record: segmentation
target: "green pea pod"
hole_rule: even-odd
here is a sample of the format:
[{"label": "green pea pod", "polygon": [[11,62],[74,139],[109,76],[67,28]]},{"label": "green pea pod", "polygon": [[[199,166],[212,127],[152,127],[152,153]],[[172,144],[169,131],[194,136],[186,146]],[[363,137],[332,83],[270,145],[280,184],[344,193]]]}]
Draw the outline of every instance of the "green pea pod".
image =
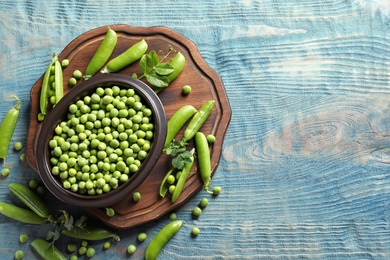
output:
[{"label": "green pea pod", "polygon": [[31,210],[19,207],[9,203],[5,202],[0,202],[0,213],[8,217],[19,221],[24,223],[31,224],[44,224],[48,221],[46,219],[39,216]]},{"label": "green pea pod", "polygon": [[211,101],[206,102],[196,113],[188,125],[184,132],[183,142],[187,142],[193,138],[194,136],[199,130],[205,122],[209,116],[211,112],[214,107],[215,101],[213,100],[209,100]]},{"label": "green pea pod", "polygon": [[197,132],[195,135],[195,142],[199,167],[199,171],[204,184],[203,188],[207,192],[211,194],[213,194],[213,192],[209,190],[211,186],[211,171],[210,152],[209,147],[206,136],[201,132]]},{"label": "green pea pod", "polygon": [[[173,70],[170,74],[166,75],[166,77],[169,85],[169,83],[170,83],[177,78],[184,68],[186,61],[186,59],[184,55],[180,52],[179,51],[169,63],[173,69]],[[157,93],[157,94],[165,88],[166,87],[156,87],[155,89],[155,93]]]},{"label": "green pea pod", "polygon": [[169,120],[167,124],[167,134],[164,146],[165,147],[171,142],[180,130],[189,119],[194,115],[197,110],[191,105],[185,105],[176,111],[173,115]]},{"label": "green pea pod", "polygon": [[101,73],[110,73],[118,71],[133,63],[141,58],[145,53],[148,47],[148,45],[144,39],[140,40],[142,41],[136,43],[129,48],[124,52],[118,56],[107,63],[105,67],[101,70]]},{"label": "green pea pod", "polygon": [[192,155],[190,158],[190,162],[185,164],[180,175],[176,185],[176,187],[172,195],[172,199],[171,199],[173,203],[178,199],[184,187],[186,181],[193,165],[194,161],[194,156],[193,156],[195,149],[193,149],[190,151]]},{"label": "green pea pod", "polygon": [[145,252],[145,260],[156,260],[161,250],[165,245],[180,229],[184,221],[180,220],[174,220],[168,224],[163,228],[159,231],[149,244]]},{"label": "green pea pod", "polygon": [[40,256],[45,260],[66,260],[67,258],[52,244],[45,240],[41,239],[35,239],[31,244],[32,247],[38,254]]},{"label": "green pea pod", "polygon": [[12,183],[8,185],[8,186],[13,193],[14,194],[27,206],[34,212],[38,215],[43,218],[48,218],[49,214],[49,209],[34,191],[31,190],[27,187],[21,184],[17,183]]},{"label": "green pea pod", "polygon": [[186,60],[185,56],[180,52],[179,51],[169,63],[172,67],[174,69],[171,73],[167,75],[169,82],[171,82],[178,77],[181,72],[184,68]]},{"label": "green pea pod", "polygon": [[169,189],[170,184],[167,183],[167,180],[170,175],[174,174],[174,172],[175,168],[172,167],[166,174],[162,181],[160,185],[159,192],[159,193],[161,197],[165,197],[166,194]]},{"label": "green pea pod", "polygon": [[115,47],[117,42],[117,37],[118,39],[116,32],[110,28],[108,28],[108,30],[103,40],[94,54],[88,65],[84,74],[84,79],[87,80],[90,78],[103,67],[110,57]]},{"label": "green pea pod", "polygon": [[52,60],[48,66],[44,75],[44,76],[41,88],[40,97],[40,110],[42,114],[42,115],[46,115],[47,111],[47,107],[49,100],[49,93],[51,86],[50,81],[50,77],[52,74],[52,67],[57,59],[58,59],[57,53],[55,52],[54,51]]},{"label": "green pea pod", "polygon": [[82,228],[75,228],[69,231],[70,230],[63,230],[62,233],[63,234],[69,237],[86,240],[95,240],[93,241],[106,239],[112,237],[115,241],[120,241],[120,237],[115,233],[102,227],[95,226],[91,226],[87,226]]},{"label": "green pea pod", "polygon": [[57,59],[54,64],[55,68],[55,75],[54,73],[55,79],[55,103],[57,104],[63,96],[63,90],[64,92],[63,83],[63,73],[61,64]]},{"label": "green pea pod", "polygon": [[8,112],[2,122],[0,128],[0,158],[5,160],[8,154],[8,150],[13,133],[17,123],[20,112],[21,105],[21,101],[15,96],[14,96],[17,100],[17,102]]}]

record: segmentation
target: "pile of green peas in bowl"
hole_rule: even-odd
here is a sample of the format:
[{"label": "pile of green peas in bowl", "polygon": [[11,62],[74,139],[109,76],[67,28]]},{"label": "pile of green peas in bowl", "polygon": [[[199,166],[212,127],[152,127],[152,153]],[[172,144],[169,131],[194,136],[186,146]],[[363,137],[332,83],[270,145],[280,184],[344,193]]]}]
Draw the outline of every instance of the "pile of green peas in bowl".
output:
[{"label": "pile of green peas in bowl", "polygon": [[48,115],[44,122],[39,136],[37,148],[37,158],[38,170],[44,183],[50,191],[60,199],[72,205],[87,207],[101,207],[113,204],[132,192],[147,176],[156,163],[162,151],[166,133],[166,120],[164,108],[156,94],[143,82],[125,75],[100,75],[83,82],[73,89],[69,91]]}]

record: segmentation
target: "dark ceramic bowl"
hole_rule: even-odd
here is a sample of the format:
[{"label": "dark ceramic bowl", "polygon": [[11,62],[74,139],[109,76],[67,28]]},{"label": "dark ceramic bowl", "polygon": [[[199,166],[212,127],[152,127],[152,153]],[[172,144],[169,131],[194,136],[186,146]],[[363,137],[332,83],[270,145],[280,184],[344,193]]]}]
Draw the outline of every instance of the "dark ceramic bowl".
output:
[{"label": "dark ceramic bowl", "polygon": [[[85,207],[92,207],[96,208],[103,207],[113,204],[124,198],[134,191],[138,185],[143,182],[157,162],[162,152],[166,136],[167,121],[164,108],[159,98],[151,88],[141,81],[128,76],[116,74],[110,74],[106,75],[99,75],[81,83],[68,92],[53,109],[49,112],[44,121],[39,135],[36,150],[36,158],[38,171],[43,182],[50,192],[54,194],[57,198],[66,203],[74,206]],[[117,188],[100,195],[85,195],[68,190],[64,188],[59,180],[51,172],[52,166],[50,163],[50,151],[49,142],[53,137],[55,127],[62,121],[66,120],[66,116],[68,112],[69,105],[89,94],[93,92],[99,87],[110,87],[115,85],[124,88],[133,88],[137,94],[141,97],[143,103],[149,107],[153,112],[154,134],[151,147],[141,166],[128,180]]]}]

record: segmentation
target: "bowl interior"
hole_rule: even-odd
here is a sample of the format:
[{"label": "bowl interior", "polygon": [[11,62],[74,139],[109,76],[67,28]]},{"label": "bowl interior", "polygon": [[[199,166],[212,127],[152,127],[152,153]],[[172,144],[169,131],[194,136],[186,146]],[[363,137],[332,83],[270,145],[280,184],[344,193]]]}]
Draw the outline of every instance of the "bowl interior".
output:
[{"label": "bowl interior", "polygon": [[[143,182],[157,162],[162,152],[166,136],[166,131],[167,121],[164,108],[159,98],[151,88],[141,81],[129,76],[114,74],[96,76],[77,85],[63,97],[60,101],[47,115],[42,124],[41,130],[39,134],[36,150],[36,158],[38,171],[43,182],[48,189],[52,193],[61,200],[71,205],[83,207],[103,207],[114,203],[122,199],[134,190],[137,186]],[[68,112],[69,105],[81,99],[85,96],[92,93],[99,87],[110,87],[117,86],[121,88],[133,88],[137,94],[141,97],[143,103],[149,107],[153,113],[154,135],[150,149],[140,168],[128,180],[117,188],[101,195],[83,195],[63,188],[61,182],[51,172],[52,167],[50,163],[50,151],[49,142],[53,137],[55,128],[59,123],[65,119]]]}]

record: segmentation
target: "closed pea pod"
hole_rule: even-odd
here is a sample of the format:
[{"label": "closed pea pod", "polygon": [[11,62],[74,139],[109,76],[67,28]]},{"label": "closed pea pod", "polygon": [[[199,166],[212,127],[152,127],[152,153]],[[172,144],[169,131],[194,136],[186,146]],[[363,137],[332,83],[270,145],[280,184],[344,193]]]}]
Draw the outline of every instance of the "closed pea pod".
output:
[{"label": "closed pea pod", "polygon": [[172,199],[171,199],[173,203],[177,200],[181,193],[184,187],[186,181],[193,165],[194,161],[194,156],[193,156],[195,149],[193,149],[190,151],[192,155],[190,158],[190,162],[186,163],[183,168],[178,180],[176,186],[172,195]]},{"label": "closed pea pod", "polygon": [[49,243],[48,241],[41,239],[35,239],[31,244],[32,247],[38,254],[40,256],[45,260],[65,260],[67,259],[54,245]]},{"label": "closed pea pod", "polygon": [[59,61],[57,59],[54,64],[55,68],[55,75],[54,73],[55,79],[55,83],[54,81],[55,87],[55,104],[57,104],[63,96],[63,90],[64,92],[63,85],[63,76],[62,67]]},{"label": "closed pea pod", "polygon": [[209,191],[211,179],[211,173],[210,152],[209,147],[206,136],[201,132],[197,132],[195,135],[195,142],[199,167],[199,171],[204,184],[203,187],[205,191],[211,194],[212,194],[212,191]]},{"label": "closed pea pod", "polygon": [[174,220],[161,229],[149,244],[145,252],[145,260],[156,260],[161,250],[165,245],[180,229],[184,221],[180,220]]},{"label": "closed pea pod", "polygon": [[0,158],[2,159],[6,159],[8,152],[8,150],[13,133],[17,123],[20,112],[21,105],[21,101],[15,96],[14,96],[17,100],[17,102],[8,112],[2,122],[0,128]]},{"label": "closed pea pod", "polygon": [[146,51],[148,47],[148,45],[144,39],[140,40],[142,41],[136,43],[124,52],[107,63],[107,65],[100,71],[103,73],[110,73],[118,71],[131,64],[140,59],[142,56]]},{"label": "closed pea pod", "polygon": [[167,127],[167,134],[164,146],[165,147],[171,142],[180,130],[189,119],[194,115],[197,110],[191,105],[185,105],[175,112],[172,117],[168,120]]},{"label": "closed pea pod", "polygon": [[88,225],[82,228],[75,228],[69,231],[70,230],[63,230],[62,233],[63,234],[70,237],[79,239],[88,240],[95,240],[93,241],[101,240],[109,238],[113,238],[114,240],[119,241],[120,237],[115,233],[109,230],[102,227]]},{"label": "closed pea pod", "polygon": [[31,210],[29,209],[22,208],[6,202],[0,202],[0,213],[3,215],[21,222],[29,224],[44,224],[48,221],[46,219],[39,216]]},{"label": "closed pea pod", "polygon": [[214,100],[210,100],[205,103],[196,113],[188,125],[184,132],[183,142],[187,142],[193,138],[195,134],[196,134],[205,122],[209,116],[211,112],[214,107],[215,102]]},{"label": "closed pea pod", "polygon": [[49,215],[49,210],[48,208],[35,192],[34,192],[27,187],[21,184],[16,183],[12,183],[8,185],[11,191],[27,206],[34,212],[38,215],[43,218],[47,218]]},{"label": "closed pea pod", "polygon": [[169,82],[171,82],[178,77],[181,72],[184,68],[186,59],[184,55],[180,52],[179,51],[169,63],[172,67],[174,69],[171,73],[167,75]]},{"label": "closed pea pod", "polygon": [[[180,52],[178,52],[172,59],[169,63],[169,64],[173,69],[173,71],[167,75],[166,76],[168,83],[170,83],[177,78],[184,68],[186,60],[185,56]],[[164,89],[166,87],[156,87],[155,90],[156,93],[158,93]]]},{"label": "closed pea pod", "polygon": [[117,41],[117,35],[115,31],[110,28],[108,28],[108,30],[103,40],[94,54],[88,65],[84,74],[84,79],[87,80],[90,78],[103,67],[111,55],[116,45]]},{"label": "closed pea pod", "polygon": [[52,60],[48,66],[44,75],[44,76],[41,88],[40,97],[40,110],[42,115],[46,115],[47,111],[47,107],[49,100],[49,92],[51,84],[50,81],[52,67],[57,59],[58,59],[57,55],[54,51]]}]

